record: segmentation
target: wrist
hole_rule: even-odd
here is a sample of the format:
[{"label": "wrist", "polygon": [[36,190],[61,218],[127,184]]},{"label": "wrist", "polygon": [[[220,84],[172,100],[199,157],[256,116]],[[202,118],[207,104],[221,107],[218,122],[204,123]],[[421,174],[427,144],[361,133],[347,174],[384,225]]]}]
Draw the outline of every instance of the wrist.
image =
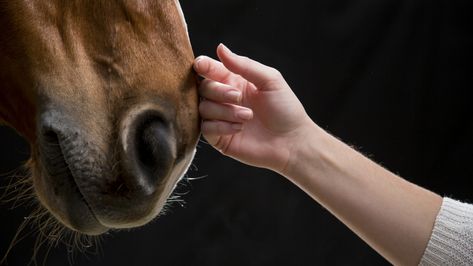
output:
[{"label": "wrist", "polygon": [[315,166],[314,163],[320,162],[316,158],[320,157],[319,153],[320,149],[319,145],[327,133],[309,118],[307,118],[307,122],[300,128],[297,133],[292,136],[290,141],[287,142],[287,151],[288,157],[284,166],[278,173],[290,179],[295,178],[302,169],[300,168],[308,165]]}]

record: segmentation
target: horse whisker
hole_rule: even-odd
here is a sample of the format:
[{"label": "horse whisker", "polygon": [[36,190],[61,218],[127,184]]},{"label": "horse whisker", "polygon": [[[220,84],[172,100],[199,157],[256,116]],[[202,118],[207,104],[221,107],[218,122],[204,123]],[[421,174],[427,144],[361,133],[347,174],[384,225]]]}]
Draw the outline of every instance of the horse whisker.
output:
[{"label": "horse whisker", "polygon": [[[52,248],[56,247],[60,243],[65,245],[68,251],[68,260],[72,266],[74,262],[74,251],[78,251],[81,253],[91,253],[90,248],[95,247],[93,254],[99,253],[101,249],[97,245],[101,241],[96,237],[86,236],[67,228],[57,221],[38,201],[35,194],[32,178],[30,173],[21,168],[22,175],[18,174],[20,171],[16,170],[15,175],[11,176],[6,185],[0,187],[3,192],[0,197],[0,203],[9,203],[12,209],[22,205],[25,205],[33,209],[29,215],[25,217],[11,241],[9,246],[0,261],[0,265],[6,263],[8,255],[17,244],[30,236],[34,235],[36,238],[31,259],[28,265],[37,265],[39,264],[46,265],[48,256]],[[45,246],[45,252],[41,261],[38,261],[39,253]],[[31,230],[26,230],[28,226],[31,226]]]}]

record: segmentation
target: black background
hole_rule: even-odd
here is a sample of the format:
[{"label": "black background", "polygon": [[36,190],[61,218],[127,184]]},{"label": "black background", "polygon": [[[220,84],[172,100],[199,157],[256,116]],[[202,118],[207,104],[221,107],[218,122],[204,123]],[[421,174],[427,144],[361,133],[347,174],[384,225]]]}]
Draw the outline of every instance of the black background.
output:
[{"label": "black background", "polygon": [[[464,200],[473,200],[472,177],[473,122],[470,116],[472,95],[472,2],[468,0],[441,0],[433,1],[411,0],[321,0],[299,1],[261,0],[246,1],[238,0],[186,0],[181,2],[186,15],[195,53],[213,55],[217,44],[222,41],[235,51],[249,56],[279,69],[302,101],[311,117],[322,127],[357,148],[377,162],[405,178],[441,194]],[[385,261],[326,211],[284,178],[265,170],[248,167],[221,155],[206,144],[201,143],[189,177],[207,176],[202,179],[186,182],[178,190],[187,193],[185,208],[176,206],[166,215],[144,227],[126,232],[114,232],[103,238],[100,255],[73,255],[76,265],[386,265]],[[0,174],[19,167],[28,157],[28,146],[10,129],[0,127]],[[2,205],[0,211],[0,254],[4,253],[19,224],[28,213],[28,208],[9,209],[9,205]],[[8,259],[9,265],[25,265],[31,257],[34,238],[28,238],[15,247]],[[61,245],[50,252],[46,265],[69,265],[66,248]]]}]

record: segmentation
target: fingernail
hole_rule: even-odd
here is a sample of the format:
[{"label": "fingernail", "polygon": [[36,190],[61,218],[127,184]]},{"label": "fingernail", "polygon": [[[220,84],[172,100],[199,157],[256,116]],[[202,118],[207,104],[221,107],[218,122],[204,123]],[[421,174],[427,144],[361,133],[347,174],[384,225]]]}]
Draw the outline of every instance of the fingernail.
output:
[{"label": "fingernail", "polygon": [[233,53],[227,46],[222,43],[220,43],[220,45],[224,50],[224,51],[228,53],[233,54]]},{"label": "fingernail", "polygon": [[234,130],[238,130],[239,131],[243,129],[243,124],[235,123],[234,124],[233,122],[232,127]]},{"label": "fingernail", "polygon": [[243,120],[250,120],[253,116],[253,115],[252,111],[247,109],[245,109],[238,111],[237,116],[237,117]]},{"label": "fingernail", "polygon": [[200,64],[203,58],[203,56],[200,56],[196,58],[194,63],[194,67],[196,70],[200,68]]},{"label": "fingernail", "polygon": [[242,94],[240,93],[242,92],[235,90],[234,90],[227,92],[227,93],[229,100],[231,100],[235,102],[239,102]]}]

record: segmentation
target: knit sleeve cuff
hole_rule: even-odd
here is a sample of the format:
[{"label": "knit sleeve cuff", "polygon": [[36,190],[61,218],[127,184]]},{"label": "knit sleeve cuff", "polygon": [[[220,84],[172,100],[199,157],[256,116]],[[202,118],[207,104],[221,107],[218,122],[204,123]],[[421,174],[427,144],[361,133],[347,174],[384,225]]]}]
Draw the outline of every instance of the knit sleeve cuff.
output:
[{"label": "knit sleeve cuff", "polygon": [[473,265],[473,205],[468,204],[453,200],[449,198],[444,198],[440,211],[436,219],[432,234],[424,254],[419,265]]}]

